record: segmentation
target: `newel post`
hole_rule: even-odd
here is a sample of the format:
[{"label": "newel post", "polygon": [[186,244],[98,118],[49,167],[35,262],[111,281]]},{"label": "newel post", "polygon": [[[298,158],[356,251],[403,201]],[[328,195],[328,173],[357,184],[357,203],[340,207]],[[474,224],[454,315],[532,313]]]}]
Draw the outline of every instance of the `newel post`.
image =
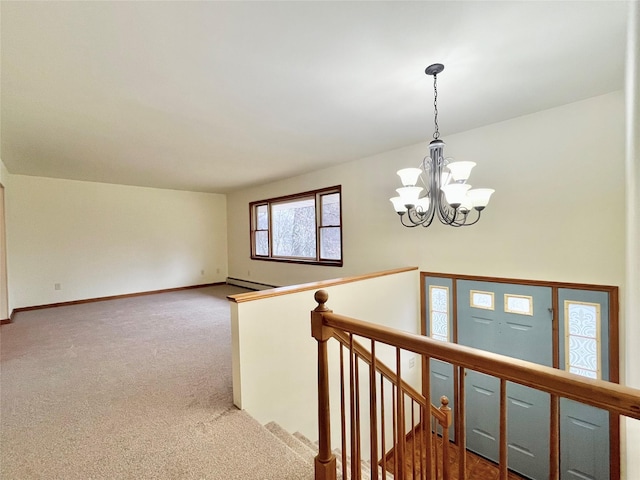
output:
[{"label": "newel post", "polygon": [[314,297],[318,305],[311,313],[311,322],[312,336],[318,341],[318,418],[319,452],[315,459],[315,480],[336,480],[336,460],[331,450],[330,414],[327,342],[331,336],[331,329],[323,325],[323,313],[332,312],[325,305],[328,299],[328,293],[322,289],[315,293]]},{"label": "newel post", "polygon": [[452,420],[451,408],[448,406],[449,400],[446,396],[442,396],[440,400],[441,402],[439,409],[444,415],[445,421],[441,423],[442,427],[443,458],[443,480],[449,480],[450,476],[449,449],[449,430]]}]

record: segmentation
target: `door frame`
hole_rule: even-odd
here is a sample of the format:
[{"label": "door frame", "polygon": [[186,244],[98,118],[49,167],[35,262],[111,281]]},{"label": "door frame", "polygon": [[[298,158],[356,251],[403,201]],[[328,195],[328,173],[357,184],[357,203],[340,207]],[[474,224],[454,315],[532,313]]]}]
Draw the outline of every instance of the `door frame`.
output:
[{"label": "door frame", "polygon": [[[552,289],[552,302],[553,316],[552,321],[553,343],[552,347],[554,368],[560,369],[559,360],[560,355],[559,338],[559,317],[558,292],[560,288],[606,292],[609,296],[609,381],[613,383],[620,383],[619,348],[619,286],[599,285],[497,277],[420,271],[420,298],[421,334],[426,336],[426,325],[427,321],[425,287],[427,277],[438,277],[452,280],[451,300],[452,336],[452,342],[458,343],[457,294],[457,280],[466,280],[548,287]],[[620,480],[620,420],[618,414],[610,413],[609,418],[610,470],[610,480]],[[453,381],[454,391],[455,436],[456,444],[460,436],[460,422],[456,421],[460,418],[460,406],[457,400],[459,393],[459,383],[458,372],[455,368]]]}]

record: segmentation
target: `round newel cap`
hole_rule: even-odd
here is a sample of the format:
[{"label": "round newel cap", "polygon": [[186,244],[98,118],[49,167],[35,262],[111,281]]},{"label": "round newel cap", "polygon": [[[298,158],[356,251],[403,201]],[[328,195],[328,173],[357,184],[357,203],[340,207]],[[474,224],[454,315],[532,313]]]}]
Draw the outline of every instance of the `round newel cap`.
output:
[{"label": "round newel cap", "polygon": [[323,306],[328,300],[329,296],[327,291],[323,290],[319,290],[315,292],[314,297],[315,301],[321,306]]},{"label": "round newel cap", "polygon": [[449,402],[449,400],[446,396],[442,396],[440,399],[441,405],[444,406],[448,406]]}]

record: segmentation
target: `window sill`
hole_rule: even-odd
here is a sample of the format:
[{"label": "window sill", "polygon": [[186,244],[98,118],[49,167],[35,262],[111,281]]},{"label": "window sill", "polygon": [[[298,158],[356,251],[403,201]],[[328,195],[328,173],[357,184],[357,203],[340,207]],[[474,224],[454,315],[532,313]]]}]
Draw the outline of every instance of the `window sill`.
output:
[{"label": "window sill", "polygon": [[343,260],[338,260],[333,261],[331,260],[324,260],[320,261],[314,260],[309,260],[293,258],[272,258],[268,257],[250,256],[251,260],[266,261],[270,262],[289,263],[310,265],[314,265],[336,267],[343,267]]}]

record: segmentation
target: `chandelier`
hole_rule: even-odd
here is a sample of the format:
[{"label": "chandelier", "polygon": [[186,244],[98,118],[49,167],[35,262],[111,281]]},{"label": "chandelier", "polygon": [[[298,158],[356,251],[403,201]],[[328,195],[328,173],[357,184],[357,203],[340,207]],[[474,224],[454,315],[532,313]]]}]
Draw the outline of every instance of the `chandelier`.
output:
[{"label": "chandelier", "polygon": [[[437,75],[445,69],[443,64],[433,64],[426,68],[425,73],[434,77],[434,116],[435,132],[429,146],[429,156],[424,158],[420,168],[406,168],[398,171],[403,187],[396,189],[399,196],[389,198],[405,227],[430,226],[436,216],[441,223],[456,227],[473,225],[479,221],[482,211],[487,205],[494,190],[486,188],[472,188],[467,182],[472,169],[476,164],[470,161],[452,161],[444,156],[444,142],[440,139],[437,102]],[[417,187],[418,180],[423,186]],[[420,196],[425,189],[425,196]]]}]

